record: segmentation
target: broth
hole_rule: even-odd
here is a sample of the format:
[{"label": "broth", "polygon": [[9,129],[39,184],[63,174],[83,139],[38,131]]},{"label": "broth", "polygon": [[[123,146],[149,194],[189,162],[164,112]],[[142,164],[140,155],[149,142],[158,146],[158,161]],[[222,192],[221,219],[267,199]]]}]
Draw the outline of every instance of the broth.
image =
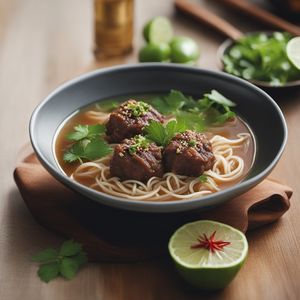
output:
[{"label": "broth", "polygon": [[[235,117],[233,121],[229,121],[218,127],[214,126],[206,129],[204,133],[209,139],[216,135],[220,135],[229,139],[235,139],[239,133],[248,133],[250,136],[247,143],[241,147],[237,148],[234,148],[234,155],[240,156],[244,161],[244,169],[241,177],[236,180],[220,184],[218,188],[223,189],[233,185],[241,181],[245,178],[252,166],[255,158],[255,138],[249,126],[239,117]],[[58,130],[54,145],[54,148],[58,164],[67,176],[71,176],[80,164],[79,162],[68,163],[63,160],[64,151],[69,147],[70,143],[66,138],[66,135],[73,130],[74,126],[78,124],[91,125],[99,124],[98,122],[90,118],[87,112],[90,111],[101,111],[101,110],[96,102],[83,108],[75,113],[62,124]],[[136,99],[151,103],[149,100],[154,95],[140,96],[141,95],[133,97],[120,97],[116,99],[120,104],[128,99]],[[89,186],[92,184],[93,179],[85,178],[77,181],[83,184]]]}]

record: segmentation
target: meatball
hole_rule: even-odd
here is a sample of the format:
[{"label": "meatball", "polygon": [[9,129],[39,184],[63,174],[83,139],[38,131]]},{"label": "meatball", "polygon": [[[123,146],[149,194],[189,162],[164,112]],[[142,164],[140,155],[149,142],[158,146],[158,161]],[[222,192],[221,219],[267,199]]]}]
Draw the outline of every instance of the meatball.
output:
[{"label": "meatball", "polygon": [[136,135],[141,133],[144,127],[149,124],[149,121],[152,120],[162,122],[164,117],[150,105],[144,102],[130,99],[122,104],[113,112],[110,115],[109,121],[106,125],[106,132],[108,137],[108,141],[112,143],[117,143],[121,141],[126,138],[130,138]]},{"label": "meatball", "polygon": [[199,176],[205,171],[212,168],[215,158],[212,149],[211,143],[209,142],[204,134],[199,133],[192,131],[188,130],[184,132],[177,134],[170,142],[166,147],[164,151],[164,161],[167,171],[171,171],[177,174],[189,176]]},{"label": "meatball", "polygon": [[154,143],[149,142],[145,137],[138,135],[131,139],[125,139],[123,143],[119,144],[115,147],[114,152],[112,159],[110,163],[110,171],[112,176],[118,176],[121,180],[132,179],[140,181],[145,182],[150,178],[154,176],[159,177],[163,176],[162,152],[162,148],[158,146]]}]

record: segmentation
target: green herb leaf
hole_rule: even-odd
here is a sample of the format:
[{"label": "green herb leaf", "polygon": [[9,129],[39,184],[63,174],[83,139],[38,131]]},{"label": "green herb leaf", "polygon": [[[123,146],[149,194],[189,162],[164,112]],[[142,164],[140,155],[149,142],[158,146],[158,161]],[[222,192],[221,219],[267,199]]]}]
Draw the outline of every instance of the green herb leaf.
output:
[{"label": "green herb leaf", "polygon": [[87,137],[89,132],[88,127],[88,125],[79,125],[81,124],[77,125],[74,128],[75,131],[70,133],[67,135],[67,139],[73,141],[78,141],[82,139]]},{"label": "green herb leaf", "polygon": [[165,126],[159,122],[155,121],[151,121],[149,125],[145,127],[144,132],[145,130],[146,136],[146,137],[154,142],[158,145],[162,146],[166,146],[170,141],[177,133],[185,131],[187,129],[184,123],[182,122],[178,122],[175,120],[170,120]]},{"label": "green herb leaf", "polygon": [[63,258],[59,266],[59,271],[62,276],[67,279],[70,279],[74,278],[79,268],[79,264],[78,264],[77,260],[76,260],[72,258],[66,257],[67,258]]},{"label": "green herb leaf", "polygon": [[82,162],[82,158],[86,157],[84,155],[85,150],[84,149],[84,143],[81,141],[79,141],[71,146],[68,150],[65,151],[63,158],[65,162],[70,162],[68,163],[74,162],[78,160],[81,162]]},{"label": "green herb leaf", "polygon": [[176,111],[182,108],[186,102],[186,96],[185,96],[179,91],[175,90],[171,90],[168,96],[165,97],[165,100],[169,107],[174,111]]},{"label": "green herb leaf", "polygon": [[79,267],[80,267],[86,263],[87,263],[88,260],[87,257],[86,253],[81,251],[79,254],[73,257],[71,257],[75,260],[76,260],[77,263]]},{"label": "green herb leaf", "polygon": [[51,280],[55,278],[59,275],[59,264],[58,262],[54,262],[52,263],[44,264],[40,265],[40,266],[37,273],[41,280],[47,283]]},{"label": "green herb leaf", "polygon": [[105,132],[102,125],[88,125],[88,134],[86,138],[78,140],[77,142],[73,144],[70,148],[65,151],[63,158],[65,162],[71,163],[77,161],[82,162],[83,159],[94,160],[105,156],[111,153],[112,149],[106,141],[102,140],[99,135]]},{"label": "green herb leaf", "polygon": [[203,132],[205,129],[206,128],[205,117],[202,113],[196,112],[189,112],[181,111],[177,116],[176,118],[178,122],[186,124],[185,125],[186,129],[195,130],[193,131]]},{"label": "green herb leaf", "polygon": [[151,121],[144,129],[145,133],[146,133],[146,137],[154,142],[158,145],[164,145],[165,138],[165,134],[166,135],[164,126],[159,122],[155,121]]},{"label": "green herb leaf", "polygon": [[72,240],[66,240],[62,245],[59,252],[59,255],[64,256],[72,256],[77,254],[81,252],[82,251],[82,247],[81,244]]},{"label": "green herb leaf", "polygon": [[90,160],[94,160],[105,156],[109,154],[113,151],[111,147],[108,144],[108,143],[102,140],[95,140],[90,142],[89,142],[85,148],[84,147],[84,152],[82,156],[82,157],[87,159]]},{"label": "green herb leaf", "polygon": [[64,242],[61,246],[59,251],[55,249],[51,248],[43,250],[32,258],[35,261],[42,263],[38,270],[38,275],[43,282],[48,282],[60,275],[59,274],[68,279],[73,278],[80,267],[87,262],[87,258],[86,253],[82,251],[82,245],[72,240],[69,240]]},{"label": "green herb leaf", "polygon": [[203,183],[207,182],[208,177],[205,175],[203,174],[198,177],[198,178],[201,183]]},{"label": "green herb leaf", "polygon": [[235,112],[229,111],[222,114],[221,114],[215,118],[215,124],[217,125],[221,125],[223,124],[230,119],[236,116]]},{"label": "green herb leaf", "polygon": [[32,261],[44,263],[55,260],[56,259],[58,255],[58,251],[56,249],[50,248],[42,251],[32,257]]},{"label": "green herb leaf", "polygon": [[237,105],[236,104],[230,100],[225,97],[217,91],[216,90],[212,90],[210,93],[204,94],[204,96],[213,101],[221,105],[229,107],[233,107]]},{"label": "green herb leaf", "polygon": [[67,139],[71,141],[79,141],[85,139],[93,139],[99,136],[104,133],[105,133],[105,126],[100,124],[92,125],[83,125],[79,124],[74,127],[74,129],[75,131],[68,134],[67,135]]},{"label": "green herb leaf", "polygon": [[184,105],[186,105],[190,104],[191,99],[190,97],[186,97],[184,94],[179,91],[175,90],[171,90],[171,91],[168,96],[161,97],[157,97],[153,99],[152,98],[151,104],[161,113],[167,115],[174,114],[180,110]]}]

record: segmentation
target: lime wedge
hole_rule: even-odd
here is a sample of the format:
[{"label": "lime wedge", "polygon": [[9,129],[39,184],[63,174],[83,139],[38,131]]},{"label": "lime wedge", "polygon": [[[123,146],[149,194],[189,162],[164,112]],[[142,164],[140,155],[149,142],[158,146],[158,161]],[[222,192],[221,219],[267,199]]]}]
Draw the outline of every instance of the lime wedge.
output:
[{"label": "lime wedge", "polygon": [[300,70],[300,37],[295,37],[290,40],[289,41],[286,47],[286,49],[287,55],[289,59],[296,68]]},{"label": "lime wedge", "polygon": [[189,283],[194,286],[206,290],[213,290],[223,288],[231,282],[242,266],[246,259],[248,251],[248,244],[245,235],[238,230],[230,226],[217,222],[206,220],[189,223],[179,228],[172,236],[169,242],[169,251],[181,276]]},{"label": "lime wedge", "polygon": [[150,20],[145,26],[143,31],[143,35],[146,41],[153,44],[168,43],[170,42],[173,37],[173,31],[172,26],[170,22],[166,17],[159,16]]}]

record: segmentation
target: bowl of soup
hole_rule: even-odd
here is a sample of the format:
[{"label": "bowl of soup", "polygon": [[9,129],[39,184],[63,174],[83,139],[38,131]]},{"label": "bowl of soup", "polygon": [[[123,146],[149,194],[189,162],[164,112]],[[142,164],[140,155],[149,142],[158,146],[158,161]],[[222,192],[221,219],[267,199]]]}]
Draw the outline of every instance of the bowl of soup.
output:
[{"label": "bowl of soup", "polygon": [[45,168],[59,181],[73,190],[102,204],[126,210],[150,212],[176,212],[213,207],[241,194],[258,184],[272,171],[282,154],[287,138],[287,128],[281,110],[270,96],[250,83],[227,74],[190,67],[164,64],[138,64],[102,69],[83,75],[64,84],[51,93],[34,111],[30,123],[30,136],[35,153]]}]

